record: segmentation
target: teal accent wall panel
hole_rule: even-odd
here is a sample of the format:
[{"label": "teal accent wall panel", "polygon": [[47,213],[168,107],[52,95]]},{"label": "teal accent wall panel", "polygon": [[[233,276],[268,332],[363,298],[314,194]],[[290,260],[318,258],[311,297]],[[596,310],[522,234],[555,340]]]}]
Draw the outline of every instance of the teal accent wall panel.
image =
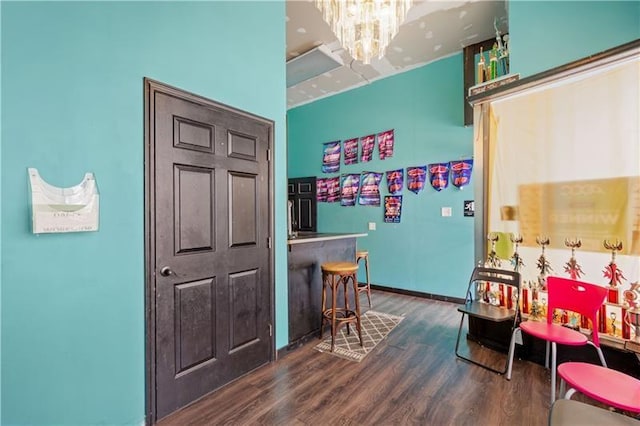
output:
[{"label": "teal accent wall panel", "polygon": [[[472,128],[463,128],[463,101],[462,54],[455,55],[411,71],[374,82],[366,86],[295,108],[288,111],[288,163],[289,177],[317,176],[330,177],[338,174],[321,174],[322,143],[367,135],[395,128],[395,152],[392,158],[379,160],[377,147],[372,161],[346,166],[342,162],[340,173],[378,172],[470,157],[472,153]],[[318,228],[320,232],[363,232],[369,235],[358,240],[358,246],[370,250],[371,281],[377,285],[463,298],[473,262],[473,218],[463,217],[463,201],[474,198],[472,185],[460,190],[451,185],[439,193],[429,185],[417,195],[407,190],[405,179],[401,224],[383,224],[383,208],[366,206],[342,207],[337,203],[318,203]],[[441,207],[452,207],[453,217],[441,217]],[[376,222],[377,231],[368,231],[368,222]],[[360,280],[365,279],[360,270]],[[384,188],[382,194],[389,194]]]},{"label": "teal accent wall panel", "polygon": [[[0,120],[0,333],[2,329],[2,278],[2,210],[1,208],[2,192],[1,178],[2,174],[2,120]],[[2,423],[2,385],[1,387],[2,379],[2,340],[0,335],[0,423]],[[0,30],[0,59],[2,56],[2,34]],[[0,24],[2,21],[2,8],[0,4]],[[0,102],[0,118],[2,117],[2,102]],[[0,81],[2,81],[2,68],[0,65]],[[2,100],[2,88],[0,83],[0,100]]]},{"label": "teal accent wall panel", "polygon": [[[279,306],[276,327],[279,347],[287,343],[286,292],[286,246],[285,41],[285,2],[1,2],[2,153],[1,233],[2,255],[2,424],[61,425],[111,424],[142,425],[145,415],[143,77],[149,77],[275,121],[275,175],[276,237],[276,302]],[[37,167],[44,179],[56,186],[76,185],[86,171],[94,172],[100,192],[100,231],[91,233],[32,235],[29,224],[27,167]]]},{"label": "teal accent wall panel", "polygon": [[509,1],[510,61],[511,72],[520,73],[522,77],[529,76],[588,56],[640,38],[640,2],[636,1],[523,1]]}]

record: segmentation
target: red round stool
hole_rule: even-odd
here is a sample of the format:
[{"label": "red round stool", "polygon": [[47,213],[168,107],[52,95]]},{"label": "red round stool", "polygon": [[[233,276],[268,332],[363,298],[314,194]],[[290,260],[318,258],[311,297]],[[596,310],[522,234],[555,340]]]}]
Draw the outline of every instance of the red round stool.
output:
[{"label": "red round stool", "polygon": [[640,380],[619,371],[593,364],[581,362],[567,362],[558,365],[558,374],[561,378],[560,393],[564,393],[565,383],[569,388],[564,398],[569,399],[577,391],[597,401],[615,408],[640,414]]}]

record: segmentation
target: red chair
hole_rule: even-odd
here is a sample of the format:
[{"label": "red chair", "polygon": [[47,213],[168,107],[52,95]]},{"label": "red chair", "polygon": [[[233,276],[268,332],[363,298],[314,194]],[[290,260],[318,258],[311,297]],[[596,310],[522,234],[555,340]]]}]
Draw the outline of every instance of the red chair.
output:
[{"label": "red chair", "polygon": [[569,385],[569,389],[563,397],[570,400],[574,393],[579,392],[599,402],[618,409],[636,413],[640,413],[640,380],[615,370],[610,369],[596,365],[582,362],[565,362],[558,367],[558,374],[561,379],[560,394],[564,393],[565,386]]},{"label": "red chair", "polygon": [[[607,290],[605,287],[565,278],[551,276],[547,278],[548,298],[547,322],[524,321],[513,331],[510,346],[510,358],[506,378],[510,380],[511,376],[516,335],[521,331],[546,341],[545,367],[549,369],[549,346],[551,346],[551,403],[555,402],[556,382],[556,360],[557,344],[576,346],[590,344],[595,347],[602,365],[606,367],[606,362],[599,343],[598,332],[598,311],[605,299]],[[553,314],[556,309],[567,310],[581,314],[591,320],[592,328],[591,341],[582,332],[552,323]]]}]

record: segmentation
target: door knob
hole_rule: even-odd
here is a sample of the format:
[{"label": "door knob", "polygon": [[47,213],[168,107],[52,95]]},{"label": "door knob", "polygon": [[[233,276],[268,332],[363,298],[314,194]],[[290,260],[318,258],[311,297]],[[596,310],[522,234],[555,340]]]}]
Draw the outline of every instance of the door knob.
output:
[{"label": "door knob", "polygon": [[171,275],[175,275],[175,274],[171,269],[170,267],[166,266],[160,270],[160,275],[164,277],[167,277]]}]

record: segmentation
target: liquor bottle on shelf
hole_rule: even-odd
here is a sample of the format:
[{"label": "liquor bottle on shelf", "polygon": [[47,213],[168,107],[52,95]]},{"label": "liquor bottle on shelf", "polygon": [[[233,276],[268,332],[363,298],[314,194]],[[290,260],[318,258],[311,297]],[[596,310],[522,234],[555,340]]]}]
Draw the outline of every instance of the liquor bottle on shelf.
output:
[{"label": "liquor bottle on shelf", "polygon": [[484,82],[485,81],[486,65],[484,57],[484,55],[482,47],[480,49],[480,55],[479,53],[480,58],[477,64],[476,84],[480,84]]},{"label": "liquor bottle on shelf", "polygon": [[496,78],[497,78],[498,68],[497,48],[497,44],[494,43],[493,49],[491,51],[489,55],[489,79],[492,80]]}]

